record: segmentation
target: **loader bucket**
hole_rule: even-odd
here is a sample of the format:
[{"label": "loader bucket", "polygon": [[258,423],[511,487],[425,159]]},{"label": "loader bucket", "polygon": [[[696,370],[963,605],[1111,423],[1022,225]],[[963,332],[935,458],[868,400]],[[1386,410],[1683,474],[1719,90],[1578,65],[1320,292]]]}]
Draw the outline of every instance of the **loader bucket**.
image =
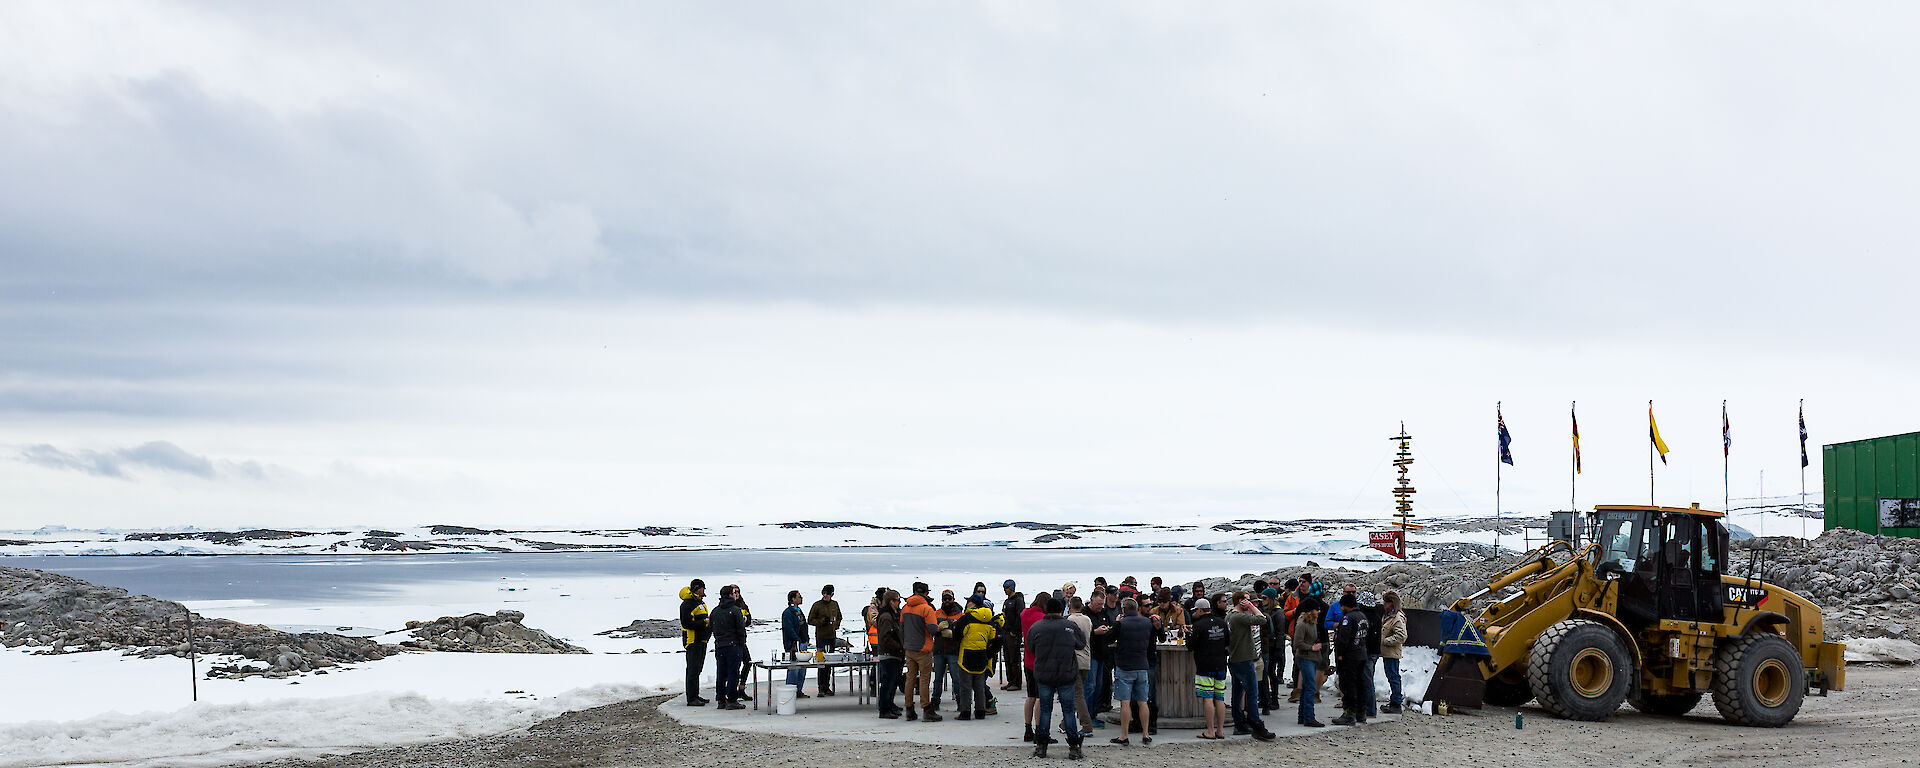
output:
[{"label": "loader bucket", "polygon": [[1486,683],[1477,658],[1452,654],[1443,654],[1441,661],[1422,699],[1426,702],[1447,702],[1451,708],[1482,709]]}]

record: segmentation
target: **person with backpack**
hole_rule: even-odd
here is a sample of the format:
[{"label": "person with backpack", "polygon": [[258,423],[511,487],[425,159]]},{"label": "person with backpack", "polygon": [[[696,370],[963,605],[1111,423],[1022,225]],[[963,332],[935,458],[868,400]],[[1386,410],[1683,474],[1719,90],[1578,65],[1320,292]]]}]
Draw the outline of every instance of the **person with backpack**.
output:
[{"label": "person with backpack", "polygon": [[739,604],[739,587],[727,584],[721,591],[721,597],[711,617],[712,633],[717,670],[716,687],[717,708],[723,710],[746,709],[740,702],[742,690],[739,678],[739,672],[746,649],[747,617]]},{"label": "person with backpack", "polygon": [[995,615],[982,593],[969,597],[969,606],[953,628],[959,639],[959,652],[955,667],[960,680],[955,696],[959,711],[955,719],[959,721],[981,720],[991,714],[990,681],[995,659],[1003,644],[1004,621]]},{"label": "person with backpack", "polygon": [[[814,629],[817,650],[828,653],[836,652],[838,645],[838,635],[842,620],[841,610],[834,598],[835,588],[829,583],[822,588],[821,599],[812,604],[807,616],[807,624]],[[817,676],[818,694],[823,697],[834,696],[832,671],[824,668]]]},{"label": "person with backpack", "polygon": [[[808,650],[809,634],[805,615],[799,606],[805,601],[800,590],[790,590],[788,597],[788,606],[782,613],[782,647],[787,653],[796,655],[789,658],[799,659],[797,655]],[[795,667],[787,671],[785,684],[803,689],[806,672],[805,667]],[[797,698],[809,698],[802,690],[797,693]]]},{"label": "person with backpack", "polygon": [[1045,758],[1051,739],[1049,731],[1054,704],[1057,700],[1062,708],[1070,760],[1081,760],[1083,736],[1074,721],[1072,687],[1078,675],[1076,651],[1086,646],[1087,640],[1078,627],[1064,617],[1062,606],[1056,605],[1050,596],[1036,596],[1035,603],[1043,609],[1043,618],[1031,626],[1026,634],[1027,647],[1034,657],[1033,675],[1038,687],[1038,715],[1035,731],[1034,757]]},{"label": "person with backpack", "polygon": [[1197,738],[1217,740],[1226,738],[1223,727],[1227,719],[1226,707],[1228,664],[1231,631],[1226,623],[1214,610],[1209,600],[1203,596],[1191,602],[1192,610],[1187,646],[1193,657],[1195,668],[1194,688],[1203,714],[1204,728]]},{"label": "person with backpack", "polygon": [[1367,718],[1376,718],[1379,713],[1376,679],[1376,671],[1382,656],[1382,613],[1375,595],[1371,592],[1360,593],[1358,600],[1361,610],[1366,613],[1372,630],[1368,639],[1367,656],[1363,659],[1364,677],[1362,681],[1364,711]]},{"label": "person with backpack", "polygon": [[1364,666],[1368,657],[1370,638],[1374,631],[1369,614],[1361,608],[1357,596],[1345,593],[1340,600],[1342,617],[1335,631],[1335,661],[1338,677],[1343,715],[1331,722],[1335,725],[1364,725],[1366,721],[1365,699],[1367,694],[1362,690],[1366,680]]},{"label": "person with backpack", "polygon": [[899,719],[903,710],[896,704],[894,698],[899,688],[905,661],[905,652],[900,633],[900,597],[897,591],[885,590],[873,611],[877,645],[875,650],[876,660],[877,694],[875,698],[880,719]]},{"label": "person with backpack", "polygon": [[703,580],[696,578],[678,593],[682,601],[679,613],[685,659],[685,677],[686,705],[693,707],[705,706],[709,701],[699,695],[701,677],[704,670],[706,654],[712,635],[708,610],[704,603],[706,588]]}]

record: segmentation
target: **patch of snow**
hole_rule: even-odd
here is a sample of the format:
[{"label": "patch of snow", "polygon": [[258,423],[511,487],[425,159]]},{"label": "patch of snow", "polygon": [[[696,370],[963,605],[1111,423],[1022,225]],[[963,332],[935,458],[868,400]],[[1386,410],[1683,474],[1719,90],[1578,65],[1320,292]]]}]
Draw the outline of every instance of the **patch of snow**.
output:
[{"label": "patch of snow", "polygon": [[1845,661],[1849,663],[1885,663],[1901,665],[1911,665],[1920,662],[1920,645],[1908,640],[1883,638],[1855,638],[1845,640],[1846,649],[1844,655]]}]

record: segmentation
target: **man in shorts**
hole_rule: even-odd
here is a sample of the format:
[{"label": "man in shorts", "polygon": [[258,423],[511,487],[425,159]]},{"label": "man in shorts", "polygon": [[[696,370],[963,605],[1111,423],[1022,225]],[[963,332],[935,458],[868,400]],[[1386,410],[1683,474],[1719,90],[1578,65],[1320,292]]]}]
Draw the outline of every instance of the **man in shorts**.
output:
[{"label": "man in shorts", "polygon": [[[1115,670],[1114,696],[1119,701],[1121,734],[1109,741],[1124,746],[1129,744],[1129,729],[1137,712],[1138,722],[1144,726],[1150,719],[1149,704],[1152,684],[1151,657],[1157,632],[1152,619],[1142,615],[1136,598],[1121,599],[1121,618],[1116,622],[1112,633]],[[1143,732],[1142,744],[1152,744],[1152,735]]]},{"label": "man in shorts", "polygon": [[1219,740],[1226,738],[1222,728],[1226,718],[1227,676],[1230,630],[1206,596],[1201,595],[1193,603],[1193,613],[1189,633],[1188,646],[1195,663],[1195,689],[1205,720],[1205,726],[1198,738]]}]

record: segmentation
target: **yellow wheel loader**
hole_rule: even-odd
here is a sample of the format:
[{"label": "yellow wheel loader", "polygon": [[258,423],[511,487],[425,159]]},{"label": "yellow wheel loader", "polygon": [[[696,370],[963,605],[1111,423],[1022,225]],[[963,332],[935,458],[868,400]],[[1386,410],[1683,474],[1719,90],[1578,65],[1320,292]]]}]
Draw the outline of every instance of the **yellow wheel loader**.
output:
[{"label": "yellow wheel loader", "polygon": [[1559,540],[1532,552],[1490,580],[1486,588],[1455,603],[1451,610],[1465,612],[1480,597],[1495,597],[1472,623],[1484,638],[1487,656],[1461,656],[1452,663],[1478,658],[1479,679],[1456,675],[1427,698],[1447,700],[1446,685],[1483,683],[1485,703],[1515,707],[1533,699],[1552,714],[1575,720],[1603,720],[1626,702],[1647,714],[1675,716],[1689,712],[1709,693],[1723,718],[1737,724],[1778,728],[1794,718],[1806,693],[1844,689],[1843,644],[1824,641],[1822,611],[1808,600],[1779,587],[1728,572],[1728,533],[1720,513],[1701,509],[1618,505],[1597,507],[1591,522],[1594,542],[1581,547]]}]

